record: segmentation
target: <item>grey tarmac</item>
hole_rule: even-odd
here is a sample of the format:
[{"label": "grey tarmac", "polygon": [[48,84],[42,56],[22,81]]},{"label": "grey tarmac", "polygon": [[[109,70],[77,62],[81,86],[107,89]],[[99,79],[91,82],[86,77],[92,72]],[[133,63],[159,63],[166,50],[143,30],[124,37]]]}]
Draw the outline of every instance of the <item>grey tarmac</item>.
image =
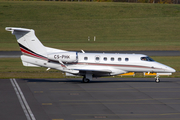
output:
[{"label": "grey tarmac", "polygon": [[[61,79],[16,79],[17,82],[23,93],[32,112],[37,120],[180,120],[180,78],[161,78],[161,83],[155,83],[154,78],[100,78],[94,79],[89,83],[82,83],[81,78],[65,78]],[[21,120],[25,120],[26,117],[22,109],[12,85],[9,79],[0,79],[0,91],[1,96],[0,103],[0,119],[5,120],[10,120],[14,119]]]}]

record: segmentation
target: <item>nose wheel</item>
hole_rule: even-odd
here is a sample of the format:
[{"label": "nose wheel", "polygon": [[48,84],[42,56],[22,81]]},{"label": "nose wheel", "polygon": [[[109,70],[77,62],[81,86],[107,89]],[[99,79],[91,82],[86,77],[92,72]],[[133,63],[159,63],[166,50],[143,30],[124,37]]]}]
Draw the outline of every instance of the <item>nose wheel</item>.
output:
[{"label": "nose wheel", "polygon": [[159,75],[156,75],[155,80],[156,83],[159,83],[160,82]]}]

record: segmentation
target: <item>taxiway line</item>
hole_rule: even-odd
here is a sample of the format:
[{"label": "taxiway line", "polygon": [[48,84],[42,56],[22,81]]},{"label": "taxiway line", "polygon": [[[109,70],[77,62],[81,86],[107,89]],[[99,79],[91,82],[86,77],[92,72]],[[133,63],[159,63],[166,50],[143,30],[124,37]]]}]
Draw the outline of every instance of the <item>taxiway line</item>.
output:
[{"label": "taxiway line", "polygon": [[11,83],[14,88],[15,91],[20,103],[23,110],[27,119],[28,120],[36,120],[27,102],[18,84],[16,81],[16,79],[12,78],[14,79],[10,79]]}]

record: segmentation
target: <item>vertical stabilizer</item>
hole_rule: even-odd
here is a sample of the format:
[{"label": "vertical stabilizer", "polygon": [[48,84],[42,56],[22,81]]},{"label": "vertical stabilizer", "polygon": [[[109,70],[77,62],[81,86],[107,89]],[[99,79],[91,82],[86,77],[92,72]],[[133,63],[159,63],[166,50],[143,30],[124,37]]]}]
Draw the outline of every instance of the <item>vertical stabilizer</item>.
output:
[{"label": "vertical stabilizer", "polygon": [[35,31],[31,29],[19,28],[9,27],[4,28],[8,31],[11,31],[13,35],[15,35],[21,50],[24,55],[28,55],[29,56],[38,58],[43,59],[47,59],[47,52],[45,47],[44,46],[39,40],[36,36],[35,33]]}]

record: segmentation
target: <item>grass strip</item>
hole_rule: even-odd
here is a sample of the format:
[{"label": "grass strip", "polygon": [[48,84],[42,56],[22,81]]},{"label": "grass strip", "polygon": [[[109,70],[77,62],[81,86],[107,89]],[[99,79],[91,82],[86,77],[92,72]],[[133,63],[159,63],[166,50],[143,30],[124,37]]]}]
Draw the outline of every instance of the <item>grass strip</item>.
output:
[{"label": "grass strip", "polygon": [[[41,42],[47,46],[54,47],[61,49],[72,50],[104,50],[109,51],[120,50],[118,51],[127,50],[180,50],[180,44],[179,40],[180,36],[179,32],[180,26],[180,6],[175,4],[146,4],[110,2],[100,2],[102,3],[94,2],[59,2],[37,1],[0,1],[0,51],[6,51],[19,50],[15,37],[8,32],[3,29],[6,27],[20,27],[33,29],[36,31],[36,35],[41,41]],[[96,41],[94,41],[94,36],[96,36]],[[90,41],[88,41],[88,36],[90,37]]]}]

